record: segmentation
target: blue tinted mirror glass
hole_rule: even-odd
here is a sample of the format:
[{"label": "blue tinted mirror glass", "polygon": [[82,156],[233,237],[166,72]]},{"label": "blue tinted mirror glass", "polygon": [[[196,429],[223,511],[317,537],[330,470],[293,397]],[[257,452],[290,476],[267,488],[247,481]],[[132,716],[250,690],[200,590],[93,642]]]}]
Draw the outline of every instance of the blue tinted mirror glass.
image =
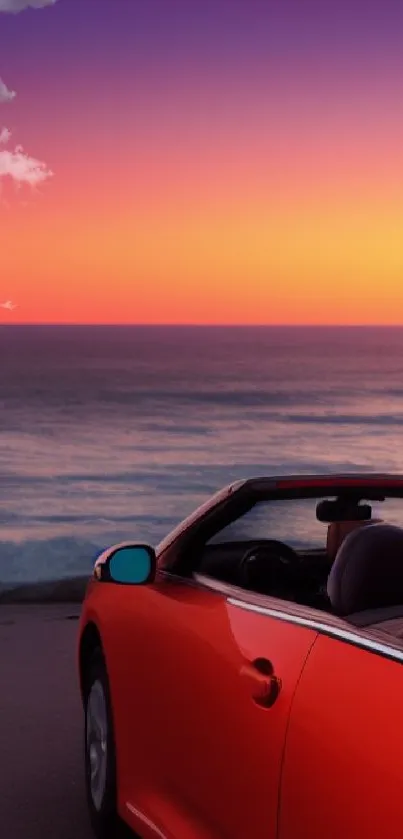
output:
[{"label": "blue tinted mirror glass", "polygon": [[112,580],[119,583],[125,583],[138,584],[145,583],[149,578],[152,568],[152,557],[147,548],[140,546],[134,546],[119,548],[109,561],[109,572]]}]

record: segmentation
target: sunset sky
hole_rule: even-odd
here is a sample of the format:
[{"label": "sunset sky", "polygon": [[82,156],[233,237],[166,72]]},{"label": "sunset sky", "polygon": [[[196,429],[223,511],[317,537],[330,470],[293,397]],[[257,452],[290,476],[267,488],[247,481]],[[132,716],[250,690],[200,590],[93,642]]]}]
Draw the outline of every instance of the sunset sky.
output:
[{"label": "sunset sky", "polygon": [[25,8],[29,0],[0,0],[0,299],[18,302],[15,312],[0,309],[0,322],[160,323],[403,323],[403,3],[399,0],[276,0],[31,0],[45,8]]}]

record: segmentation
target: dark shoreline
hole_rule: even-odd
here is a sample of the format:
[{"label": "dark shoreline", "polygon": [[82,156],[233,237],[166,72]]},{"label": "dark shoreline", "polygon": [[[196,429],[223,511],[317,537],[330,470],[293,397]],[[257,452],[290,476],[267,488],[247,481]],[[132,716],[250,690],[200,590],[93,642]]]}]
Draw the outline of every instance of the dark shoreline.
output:
[{"label": "dark shoreline", "polygon": [[68,603],[82,603],[88,583],[89,575],[77,577],[32,583],[5,585],[0,583],[0,605],[5,604],[25,604]]}]

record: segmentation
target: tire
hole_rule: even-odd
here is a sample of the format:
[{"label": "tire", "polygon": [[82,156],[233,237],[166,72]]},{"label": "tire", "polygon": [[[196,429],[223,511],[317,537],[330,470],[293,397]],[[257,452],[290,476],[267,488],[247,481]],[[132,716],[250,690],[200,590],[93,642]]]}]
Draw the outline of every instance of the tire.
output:
[{"label": "tire", "polygon": [[92,828],[97,839],[116,839],[121,836],[124,829],[117,814],[117,792],[115,747],[108,678],[102,651],[98,648],[93,654],[85,675],[84,702],[85,723],[84,727],[85,779],[87,800]]}]

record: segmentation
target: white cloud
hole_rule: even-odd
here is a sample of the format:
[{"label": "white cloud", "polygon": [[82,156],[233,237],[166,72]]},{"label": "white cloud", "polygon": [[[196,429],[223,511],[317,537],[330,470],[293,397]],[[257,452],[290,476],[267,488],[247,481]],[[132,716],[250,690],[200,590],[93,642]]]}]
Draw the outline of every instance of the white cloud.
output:
[{"label": "white cloud", "polygon": [[0,12],[18,13],[28,8],[41,8],[47,6],[54,5],[58,0],[0,0]]},{"label": "white cloud", "polygon": [[0,130],[0,145],[5,144],[7,144],[11,137],[11,132],[6,127]]},{"label": "white cloud", "polygon": [[0,77],[0,103],[6,103],[12,101],[16,95],[15,91],[10,91]]},{"label": "white cloud", "polygon": [[[0,150],[0,180],[6,177],[10,177],[18,187],[25,184],[35,187],[52,177],[53,173],[44,163],[26,154],[21,146],[16,146],[13,151],[6,149]],[[0,142],[4,144],[8,142],[12,134],[5,128],[0,132]]]},{"label": "white cloud", "polygon": [[[26,184],[34,188],[53,176],[53,172],[41,161],[26,154],[20,145],[13,150],[5,149],[0,149],[0,181],[5,178],[9,178],[18,186]],[[29,8],[37,9],[56,4],[57,0],[0,0],[0,13],[18,13]],[[15,98],[16,93],[8,89],[4,82],[0,78],[0,104],[9,102]],[[0,146],[8,143],[11,137],[11,133],[6,127],[0,130]]]}]

